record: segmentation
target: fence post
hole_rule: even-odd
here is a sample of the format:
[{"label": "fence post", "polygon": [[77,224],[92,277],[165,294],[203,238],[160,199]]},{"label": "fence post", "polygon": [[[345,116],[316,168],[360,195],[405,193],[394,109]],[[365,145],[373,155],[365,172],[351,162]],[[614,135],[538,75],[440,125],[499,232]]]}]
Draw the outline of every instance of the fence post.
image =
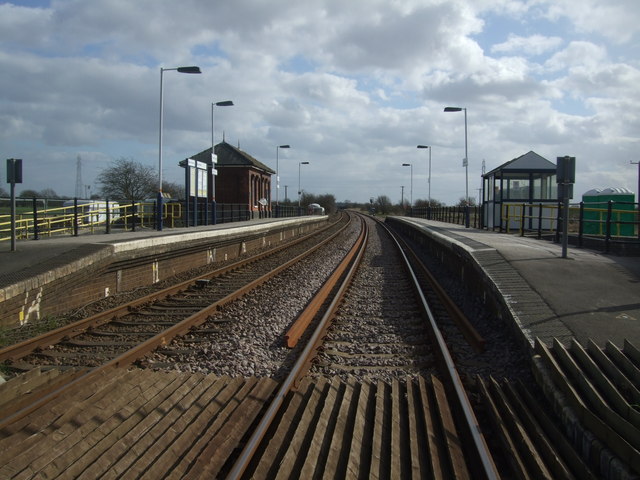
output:
[{"label": "fence post", "polygon": [[510,213],[510,209],[509,205],[504,205],[506,213],[505,218],[505,233],[509,234],[509,223]]},{"label": "fence post", "polygon": [[543,205],[540,201],[539,205],[538,222],[538,227],[537,238],[540,239],[541,239],[542,226],[542,217]]},{"label": "fence post", "polygon": [[559,243],[560,241],[560,235],[561,226],[560,222],[561,218],[561,203],[559,200],[557,204],[556,223],[555,243]]},{"label": "fence post", "polygon": [[78,236],[78,199],[74,197],[74,212],[73,229],[74,233],[73,234],[74,236]]},{"label": "fence post", "polygon": [[584,216],[584,201],[581,201],[579,205],[580,205],[579,210],[579,224],[578,229],[579,227],[578,236],[578,244],[581,248],[583,245],[583,238]]},{"label": "fence post", "polygon": [[111,221],[111,215],[109,203],[109,199],[107,197],[105,201],[106,205],[106,232],[108,234],[110,234],[111,229],[110,225]]},{"label": "fence post", "polygon": [[135,232],[136,230],[136,205],[135,200],[133,200],[131,205],[132,211],[132,231]]},{"label": "fence post", "polygon": [[525,210],[526,206],[523,202],[521,206],[520,225],[520,236],[524,238],[524,233],[525,225],[524,227],[525,217]]},{"label": "fence post", "polygon": [[34,196],[33,199],[33,222],[34,236],[34,240],[38,240],[39,238],[38,214],[37,205],[37,200]]},{"label": "fence post", "polygon": [[610,200],[606,203],[608,204],[607,209],[606,228],[605,233],[605,253],[609,253],[611,233],[611,229],[612,207],[614,201]]}]

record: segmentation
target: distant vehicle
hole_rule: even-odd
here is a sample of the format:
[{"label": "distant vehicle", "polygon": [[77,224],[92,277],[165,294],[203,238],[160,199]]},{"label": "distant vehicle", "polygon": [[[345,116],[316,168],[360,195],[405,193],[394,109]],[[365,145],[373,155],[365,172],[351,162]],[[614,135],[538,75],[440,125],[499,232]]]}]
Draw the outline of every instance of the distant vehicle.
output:
[{"label": "distant vehicle", "polygon": [[325,215],[325,208],[316,203],[313,203],[308,205],[307,209],[307,213],[310,215]]},{"label": "distant vehicle", "polygon": [[[96,200],[77,200],[78,210],[79,210],[78,214],[81,219],[80,221],[85,224],[105,222],[107,219],[107,205],[106,201]],[[111,221],[120,217],[120,205],[116,202],[109,202],[110,218]],[[74,207],[74,200],[68,200],[63,203],[63,207]]]}]

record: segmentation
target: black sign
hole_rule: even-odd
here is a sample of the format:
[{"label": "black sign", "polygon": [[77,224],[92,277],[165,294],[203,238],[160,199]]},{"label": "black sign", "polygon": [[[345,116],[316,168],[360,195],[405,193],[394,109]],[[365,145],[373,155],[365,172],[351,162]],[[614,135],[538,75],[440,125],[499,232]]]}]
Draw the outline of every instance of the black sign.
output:
[{"label": "black sign", "polygon": [[13,184],[18,183],[22,183],[22,159],[7,159],[7,183]]}]

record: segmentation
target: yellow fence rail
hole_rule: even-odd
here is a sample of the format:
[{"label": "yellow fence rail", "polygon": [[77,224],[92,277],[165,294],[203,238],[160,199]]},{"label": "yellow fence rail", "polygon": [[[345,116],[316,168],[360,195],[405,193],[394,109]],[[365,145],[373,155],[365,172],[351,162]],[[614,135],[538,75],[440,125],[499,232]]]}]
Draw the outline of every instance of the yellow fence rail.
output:
[{"label": "yellow fence rail", "polygon": [[[144,228],[155,228],[155,203],[138,202],[126,204],[110,203],[107,210],[107,202],[97,201],[75,205],[40,210],[33,212],[17,214],[15,223],[16,239],[38,238],[41,236],[50,237],[58,235],[76,235],[87,233],[109,232],[113,229],[128,231],[139,227]],[[163,223],[168,227],[174,227],[182,222],[182,205],[178,203],[165,203],[163,207]],[[11,240],[11,216],[7,214],[0,214],[0,241]]]}]

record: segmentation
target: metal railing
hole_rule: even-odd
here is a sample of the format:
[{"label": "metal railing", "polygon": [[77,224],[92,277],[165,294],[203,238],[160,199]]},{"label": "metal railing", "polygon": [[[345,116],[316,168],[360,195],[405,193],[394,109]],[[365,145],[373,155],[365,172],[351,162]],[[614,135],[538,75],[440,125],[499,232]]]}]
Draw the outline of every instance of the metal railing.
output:
[{"label": "metal railing", "polygon": [[[605,244],[605,250],[609,252],[611,242],[631,242],[640,241],[640,213],[638,209],[638,203],[628,202],[619,202],[611,200],[604,202],[582,202],[570,204],[568,214],[568,233],[577,237],[578,246],[583,246],[586,238],[593,238],[603,240]],[[559,236],[562,231],[563,209],[561,204],[542,204],[514,203],[512,204],[503,204],[501,210],[501,230],[507,233],[518,232],[522,237],[526,234],[534,234],[538,237],[553,235],[557,241]]]},{"label": "metal railing", "polygon": [[475,228],[480,228],[480,210],[478,206],[435,206],[431,207],[414,207],[409,210],[409,216],[414,217],[462,225],[466,225],[467,209],[469,218],[469,226]]},{"label": "metal railing", "polygon": [[[44,237],[101,233],[110,233],[114,231],[134,231],[139,228],[156,228],[156,202],[116,202],[108,200],[86,200],[36,199],[18,198],[15,227],[16,240],[37,239]],[[279,206],[272,211],[267,208],[252,211],[249,204],[214,203],[206,205],[202,201],[195,210],[191,204],[187,209],[183,202],[169,201],[162,204],[163,227],[169,228],[210,225],[250,220],[256,218],[278,218],[302,216],[309,214],[307,208],[294,206]],[[0,199],[0,242],[11,239],[11,218],[8,199]]]},{"label": "metal railing", "polygon": [[[87,233],[109,233],[113,230],[124,231],[134,231],[138,228],[155,228],[155,202],[132,202],[128,203],[114,202],[108,200],[100,201],[84,201],[72,200],[73,204],[50,208],[40,208],[41,201],[32,198],[32,207],[27,207],[23,204],[16,215],[16,239],[38,239],[42,237],[50,237],[58,235],[71,235],[76,236]],[[182,222],[182,205],[178,203],[165,203],[163,207],[163,219],[166,225],[170,227],[180,226]],[[11,219],[9,214],[0,213],[0,241],[9,240],[11,236]]]}]

